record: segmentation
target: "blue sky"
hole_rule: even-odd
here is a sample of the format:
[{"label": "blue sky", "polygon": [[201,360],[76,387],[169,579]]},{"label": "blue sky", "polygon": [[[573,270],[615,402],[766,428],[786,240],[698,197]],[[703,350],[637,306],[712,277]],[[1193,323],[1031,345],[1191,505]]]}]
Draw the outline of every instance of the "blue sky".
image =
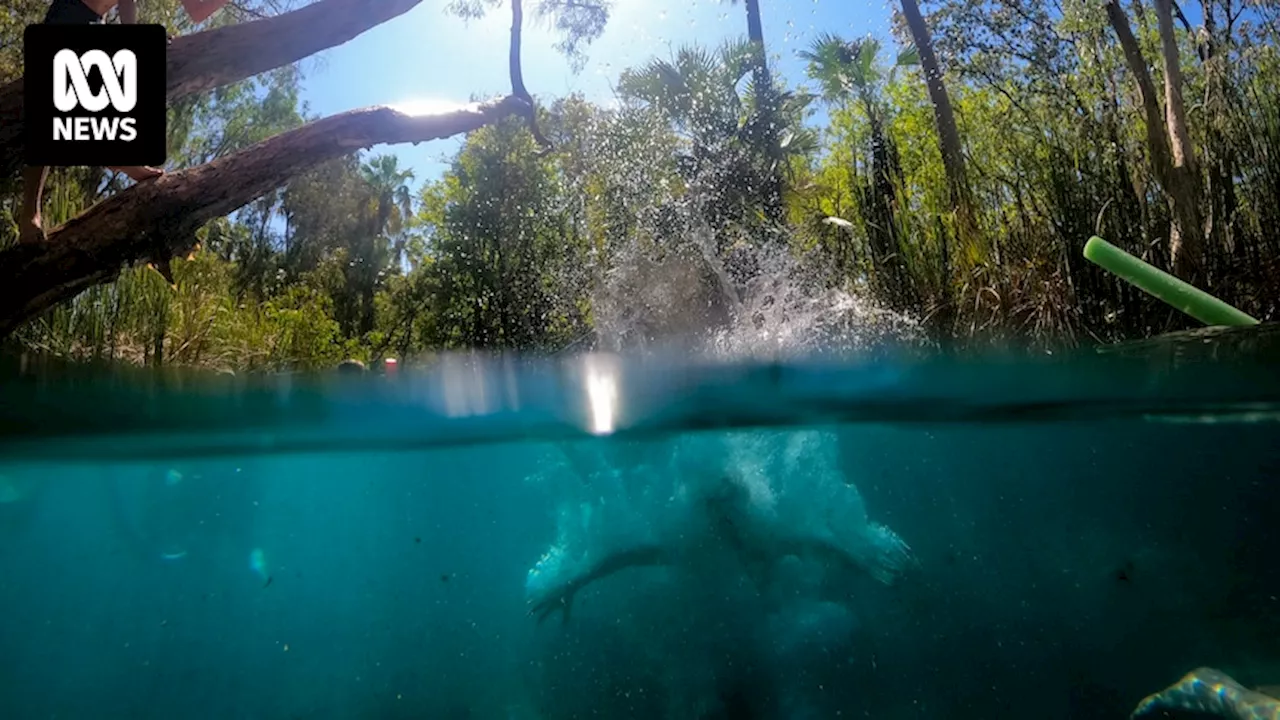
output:
[{"label": "blue sky", "polygon": [[[302,97],[314,114],[327,115],[355,108],[383,104],[467,102],[473,95],[488,97],[508,93],[507,55],[510,9],[499,7],[482,20],[465,21],[444,13],[445,0],[425,0],[417,8],[307,62]],[[564,57],[553,48],[557,37],[526,14],[523,48],[525,82],[531,93],[545,102],[577,91],[600,103],[610,102],[619,72],[656,56],[666,57],[679,45],[696,42],[713,47],[729,37],[747,33],[742,5],[731,6],[727,0],[618,0],[605,34],[587,49],[588,61],[582,72],[573,73]],[[794,56],[819,32],[828,31],[851,37],[873,34],[888,40],[890,11],[886,0],[761,0],[764,29],[775,69],[794,84],[804,78],[804,63]],[[439,177],[460,141],[456,139],[411,146],[378,147],[376,151],[395,152],[421,181]]]}]

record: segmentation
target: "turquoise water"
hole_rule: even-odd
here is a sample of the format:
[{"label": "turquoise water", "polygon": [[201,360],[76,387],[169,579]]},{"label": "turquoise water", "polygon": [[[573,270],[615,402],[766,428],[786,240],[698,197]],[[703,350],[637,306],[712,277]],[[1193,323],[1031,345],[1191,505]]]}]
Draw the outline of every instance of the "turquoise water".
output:
[{"label": "turquoise water", "polygon": [[1234,336],[1149,344],[1105,354],[722,366],[586,357],[540,361],[458,359],[396,376],[246,378],[9,365],[0,386],[0,714],[6,718],[925,718],[1117,718],[1195,666],[1216,666],[1248,686],[1280,683],[1280,423],[1280,379],[1270,350]]}]

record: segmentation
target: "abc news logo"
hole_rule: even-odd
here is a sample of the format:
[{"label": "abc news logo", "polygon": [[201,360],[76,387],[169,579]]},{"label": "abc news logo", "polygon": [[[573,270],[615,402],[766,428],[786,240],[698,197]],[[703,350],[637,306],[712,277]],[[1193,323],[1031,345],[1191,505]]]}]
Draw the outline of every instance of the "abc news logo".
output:
[{"label": "abc news logo", "polygon": [[[69,49],[63,49],[54,56],[53,100],[57,111],[70,114],[78,109],[93,113],[101,112],[109,105],[119,114],[131,113],[137,104],[137,58],[131,50],[120,50],[111,57],[101,50],[91,50],[81,55]],[[54,118],[53,140],[120,140],[128,143],[136,139],[136,119],[132,117],[101,117],[80,115]],[[87,69],[98,69],[103,79],[102,90],[96,93],[91,90]]]},{"label": "abc news logo", "polygon": [[166,137],[165,80],[167,37],[162,25],[31,25],[25,34],[25,126],[28,165],[88,166],[162,165],[165,160]]}]

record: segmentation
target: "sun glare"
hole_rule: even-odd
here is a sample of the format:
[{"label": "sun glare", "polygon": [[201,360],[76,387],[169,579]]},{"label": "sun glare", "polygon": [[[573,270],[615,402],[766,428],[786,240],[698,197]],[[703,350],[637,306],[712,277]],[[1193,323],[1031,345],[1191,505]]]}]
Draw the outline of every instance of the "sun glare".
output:
[{"label": "sun glare", "polygon": [[590,433],[598,435],[612,434],[616,426],[619,396],[618,389],[618,370],[612,357],[605,355],[590,355],[585,358],[586,373],[585,382],[590,420]]},{"label": "sun glare", "polygon": [[396,111],[413,116],[421,116],[442,114],[465,109],[474,105],[473,103],[460,103],[455,101],[435,98],[421,98],[390,104],[389,106]]}]

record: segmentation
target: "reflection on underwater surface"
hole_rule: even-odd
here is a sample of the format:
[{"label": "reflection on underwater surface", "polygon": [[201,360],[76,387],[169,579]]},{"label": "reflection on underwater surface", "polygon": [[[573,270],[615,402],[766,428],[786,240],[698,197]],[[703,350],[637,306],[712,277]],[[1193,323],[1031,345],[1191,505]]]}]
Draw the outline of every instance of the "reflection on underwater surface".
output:
[{"label": "reflection on underwater surface", "polygon": [[[4,396],[43,400],[20,411],[5,404],[3,484],[15,498],[0,508],[0,697],[4,717],[462,717],[489,718],[1125,717],[1142,700],[1197,666],[1215,666],[1248,688],[1280,681],[1280,544],[1276,520],[1280,425],[1272,420],[1280,379],[1246,363],[1154,363],[1142,360],[820,366],[614,368],[614,433],[596,437],[590,388],[581,361],[502,371],[471,365],[472,384],[439,382],[430,373],[392,383],[292,385],[168,386],[89,378],[12,379]],[[1232,413],[1234,422],[1152,421]],[[551,597],[544,622],[528,611]],[[395,442],[364,443],[385,430]],[[132,425],[118,420],[131,402]]]}]

